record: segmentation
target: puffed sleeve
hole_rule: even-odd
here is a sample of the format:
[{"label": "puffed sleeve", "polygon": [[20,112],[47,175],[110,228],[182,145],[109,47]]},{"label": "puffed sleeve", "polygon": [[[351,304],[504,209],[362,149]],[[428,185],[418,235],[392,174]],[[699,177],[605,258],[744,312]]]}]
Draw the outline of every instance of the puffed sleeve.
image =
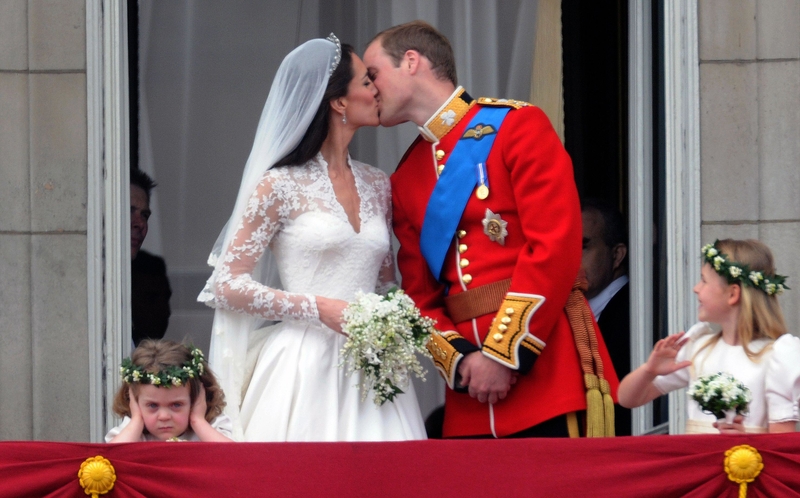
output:
[{"label": "puffed sleeve", "polygon": [[[119,425],[113,428],[109,431],[105,437],[105,442],[108,443],[115,437],[120,434],[121,431],[131,422],[130,418],[126,416]],[[142,442],[146,440],[143,434],[140,439]]]},{"label": "puffed sleeve", "polygon": [[768,360],[765,384],[765,392],[768,410],[768,417],[770,423],[800,420],[798,405],[800,401],[800,338],[787,333],[773,343],[773,351]]},{"label": "puffed sleeve", "polygon": [[215,418],[210,425],[221,434],[231,439],[234,439],[233,432],[233,423],[230,417],[224,413]]}]

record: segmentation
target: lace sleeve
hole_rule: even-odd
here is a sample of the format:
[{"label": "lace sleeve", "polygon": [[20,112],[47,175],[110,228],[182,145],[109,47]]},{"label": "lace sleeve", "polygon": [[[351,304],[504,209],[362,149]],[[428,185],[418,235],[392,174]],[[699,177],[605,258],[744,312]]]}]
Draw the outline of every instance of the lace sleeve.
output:
[{"label": "lace sleeve", "polygon": [[265,176],[252,195],[234,236],[219,266],[215,286],[215,303],[218,307],[275,321],[290,319],[313,321],[319,320],[315,297],[311,295],[286,292],[266,286],[254,279],[252,275],[255,267],[273,238],[280,230],[289,213],[297,202],[295,184],[279,175],[270,174]]},{"label": "lace sleeve", "polygon": [[396,269],[394,259],[394,253],[391,242],[393,240],[392,233],[391,191],[390,182],[386,176],[382,175],[378,181],[377,187],[380,189],[380,195],[381,207],[384,213],[390,242],[390,248],[380,267],[376,289],[377,294],[385,294],[392,288],[398,286],[396,279]]}]

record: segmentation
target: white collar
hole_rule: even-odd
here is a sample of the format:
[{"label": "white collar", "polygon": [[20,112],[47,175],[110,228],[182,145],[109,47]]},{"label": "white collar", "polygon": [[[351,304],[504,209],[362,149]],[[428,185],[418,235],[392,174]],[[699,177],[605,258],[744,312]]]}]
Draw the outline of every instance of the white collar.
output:
[{"label": "white collar", "polygon": [[599,320],[602,312],[614,295],[625,285],[630,281],[627,275],[624,275],[619,277],[613,281],[599,293],[588,301],[596,320]]}]

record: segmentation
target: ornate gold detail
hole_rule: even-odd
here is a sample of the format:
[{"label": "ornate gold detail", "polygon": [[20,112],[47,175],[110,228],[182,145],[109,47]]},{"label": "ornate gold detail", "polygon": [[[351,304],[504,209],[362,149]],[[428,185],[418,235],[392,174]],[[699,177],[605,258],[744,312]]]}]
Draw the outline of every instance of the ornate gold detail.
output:
[{"label": "ornate gold detail", "polygon": [[94,498],[107,493],[113,489],[116,479],[115,469],[107,459],[101,456],[97,456],[87,459],[82,463],[77,475],[81,486],[83,488],[86,495],[90,495]]},{"label": "ornate gold detail", "polygon": [[740,485],[739,497],[746,497],[747,483],[753,482],[760,473],[764,467],[761,455],[754,447],[747,445],[739,445],[733,447],[725,452],[724,469],[730,480]]},{"label": "ornate gold detail", "polygon": [[480,200],[485,200],[489,195],[489,188],[485,185],[481,185],[477,187],[476,192],[476,197]]},{"label": "ornate gold detail", "polygon": [[428,133],[439,140],[452,130],[468,112],[474,104],[474,100],[469,103],[465,102],[461,97],[464,92],[464,88],[460,88],[440,110],[426,122],[423,128],[427,133],[422,133],[430,142],[435,141],[428,138]]},{"label": "ornate gold detail", "polygon": [[501,99],[485,97],[481,97],[477,99],[478,104],[500,107],[511,107],[517,109],[524,107],[531,106],[531,104],[523,101],[508,99]]},{"label": "ornate gold detail", "polygon": [[441,333],[437,332],[432,334],[426,346],[431,355],[435,367],[441,374],[451,389],[455,387],[456,368],[458,361],[462,355],[448,342],[448,337],[454,339],[460,337],[453,331]]},{"label": "ornate gold detail", "polygon": [[496,133],[496,130],[490,125],[477,124],[474,128],[467,129],[461,139],[468,138],[473,138],[479,140],[484,136]]},{"label": "ornate gold detail", "polygon": [[[522,346],[536,354],[540,354],[545,344],[534,337],[528,332],[528,324],[531,317],[545,300],[543,296],[528,294],[513,293],[509,292],[498,312],[487,336],[483,343],[482,353],[487,356],[513,369],[519,368],[519,347]],[[498,336],[502,337],[502,341],[498,340]],[[514,318],[509,317],[514,314]],[[505,318],[510,318],[507,322]]]}]

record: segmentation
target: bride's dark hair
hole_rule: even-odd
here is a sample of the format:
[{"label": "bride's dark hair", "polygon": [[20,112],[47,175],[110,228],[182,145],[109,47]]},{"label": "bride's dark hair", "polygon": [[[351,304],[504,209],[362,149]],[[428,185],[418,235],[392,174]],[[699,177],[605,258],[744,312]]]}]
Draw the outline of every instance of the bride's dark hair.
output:
[{"label": "bride's dark hair", "polygon": [[352,62],[353,47],[348,44],[341,44],[342,56],[340,62],[329,79],[321,104],[299,144],[287,155],[275,163],[276,166],[302,165],[311,159],[319,152],[324,141],[328,134],[329,130],[330,102],[335,99],[346,96],[349,84],[353,77]]}]

